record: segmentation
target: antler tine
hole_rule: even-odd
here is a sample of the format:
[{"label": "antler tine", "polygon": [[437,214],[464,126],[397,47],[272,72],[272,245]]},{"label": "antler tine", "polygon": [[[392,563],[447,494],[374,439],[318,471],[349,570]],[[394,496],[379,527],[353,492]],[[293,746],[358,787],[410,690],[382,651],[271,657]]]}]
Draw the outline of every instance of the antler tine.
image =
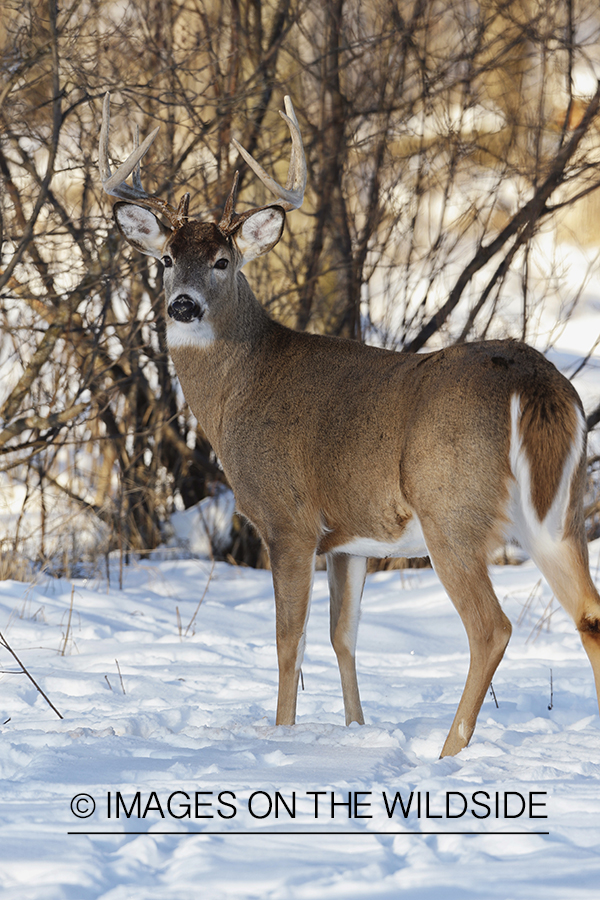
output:
[{"label": "antler tine", "polygon": [[[99,150],[99,167],[104,191],[109,195],[116,198],[130,201],[138,205],[158,212],[167,218],[173,229],[179,228],[187,217],[189,194],[186,202],[182,201],[177,209],[167,202],[148,195],[142,186],[140,162],[153,142],[160,129],[156,127],[139,145],[139,128],[136,128],[136,134],[134,150],[122,164],[112,174],[108,157],[108,143],[110,120],[110,95],[108,91],[104,98]],[[125,181],[132,174],[132,185]]]},{"label": "antler tine", "polygon": [[307,168],[300,128],[290,96],[285,95],[284,102],[286,113],[280,111],[280,115],[288,125],[292,139],[292,147],[286,187],[287,190],[291,190],[301,198],[297,208],[302,204],[307,181]]},{"label": "antler tine", "polygon": [[286,112],[279,111],[281,116],[289,127],[292,144],[289,170],[285,188],[278,184],[264,169],[242,146],[236,139],[231,140],[242,157],[263,183],[278,199],[277,205],[281,206],[286,212],[298,208],[302,205],[307,181],[307,167],[301,135],[297,119],[290,96],[285,96],[284,101]]},{"label": "antler tine", "polygon": [[236,170],[231,188],[226,200],[221,219],[218,224],[218,228],[225,234],[228,234],[235,229],[242,219],[235,214],[235,202],[240,171]]},{"label": "antler tine", "polygon": [[110,123],[110,93],[106,91],[103,102],[103,110],[99,144],[99,166],[102,184],[104,184],[111,176],[110,166],[108,160],[108,139]]},{"label": "antler tine", "polygon": [[[138,160],[137,164],[133,170],[132,177],[132,181],[133,187],[144,193],[143,185],[141,181],[141,162]],[[140,133],[139,124],[136,124],[134,149],[139,149],[139,137]]]}]

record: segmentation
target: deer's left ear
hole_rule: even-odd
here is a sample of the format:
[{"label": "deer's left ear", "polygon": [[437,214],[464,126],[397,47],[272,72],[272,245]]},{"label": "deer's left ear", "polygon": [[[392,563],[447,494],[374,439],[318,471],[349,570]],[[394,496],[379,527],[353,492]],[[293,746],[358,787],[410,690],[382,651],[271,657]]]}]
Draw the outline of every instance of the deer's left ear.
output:
[{"label": "deer's left ear", "polygon": [[120,232],[130,244],[143,253],[159,259],[162,257],[166,243],[172,235],[172,231],[160,222],[150,210],[128,202],[117,202],[113,208],[113,215]]},{"label": "deer's left ear", "polygon": [[270,251],[278,242],[282,235],[285,222],[285,212],[281,207],[273,206],[258,210],[248,217],[233,236],[233,241],[241,255],[243,259],[242,265]]}]

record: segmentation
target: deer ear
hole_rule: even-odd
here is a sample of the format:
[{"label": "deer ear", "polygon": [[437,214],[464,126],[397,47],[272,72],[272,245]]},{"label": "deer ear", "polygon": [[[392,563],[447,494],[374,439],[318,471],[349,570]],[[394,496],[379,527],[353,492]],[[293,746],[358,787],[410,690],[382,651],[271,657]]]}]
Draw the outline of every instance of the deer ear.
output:
[{"label": "deer ear", "polygon": [[248,217],[244,221],[232,238],[243,259],[242,265],[270,251],[279,241],[283,232],[285,221],[285,212],[281,207],[273,206],[258,210]]},{"label": "deer ear", "polygon": [[160,259],[163,255],[166,242],[172,234],[171,230],[161,223],[151,211],[143,207],[128,202],[117,202],[113,208],[113,215],[120,232],[130,244],[143,253]]}]

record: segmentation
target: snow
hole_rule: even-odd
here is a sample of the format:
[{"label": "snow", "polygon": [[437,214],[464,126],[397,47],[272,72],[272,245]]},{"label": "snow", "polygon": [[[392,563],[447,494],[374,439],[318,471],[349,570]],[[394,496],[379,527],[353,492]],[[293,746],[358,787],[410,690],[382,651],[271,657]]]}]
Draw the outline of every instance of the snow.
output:
[{"label": "snow", "polygon": [[[493,684],[498,709],[491,695],[485,700],[471,745],[454,758],[437,759],[461,694],[468,664],[467,641],[460,621],[432,570],[381,572],[367,577],[358,647],[358,668],[366,725],[345,728],[338,672],[329,640],[326,573],[316,575],[296,727],[274,726],[277,677],[271,573],[215,564],[193,558],[135,563],[125,569],[120,591],[116,566],[111,579],[61,581],[39,576],[35,584],[0,581],[0,631],[64,718],[60,720],[6,650],[0,646],[0,895],[3,900],[158,900],[206,897],[221,900],[334,900],[357,897],[462,900],[536,898],[579,900],[597,898],[600,873],[600,722],[591,669],[572,623],[556,603],[548,616],[551,593],[532,564],[491,568],[496,591],[514,626],[513,637]],[[590,545],[592,575],[600,579],[600,540]],[[83,794],[95,798],[95,812],[79,819],[70,808],[87,812],[90,801]]]},{"label": "snow", "polygon": [[222,556],[231,544],[231,534],[232,522],[235,511],[235,499],[232,491],[223,484],[215,484],[213,493],[186,510],[174,511],[165,529],[168,534],[167,546],[185,548],[195,556],[211,558],[214,552]]}]

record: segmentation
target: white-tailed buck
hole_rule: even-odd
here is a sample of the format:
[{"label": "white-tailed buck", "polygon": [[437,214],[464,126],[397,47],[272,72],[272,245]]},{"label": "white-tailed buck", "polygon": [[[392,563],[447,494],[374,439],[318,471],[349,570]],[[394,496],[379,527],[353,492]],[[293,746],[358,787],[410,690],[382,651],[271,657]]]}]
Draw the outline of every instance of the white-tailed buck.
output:
[{"label": "white-tailed buck", "polygon": [[483,700],[510,637],[511,626],[494,593],[487,569],[490,552],[506,537],[515,536],[540,568],[559,601],[572,616],[591,662],[600,696],[600,598],[590,578],[582,508],[585,471],[586,426],[581,403],[571,384],[537,351],[514,341],[485,341],[410,356],[347,340],[295,332],[273,321],[258,302],[240,269],[249,261],[271,250],[281,237],[286,211],[301,207],[306,181],[306,166],[298,122],[288,97],[284,117],[293,139],[287,187],[281,187],[235,142],[236,148],[277,199],[270,205],[235,213],[237,175],[218,224],[188,218],[189,193],[174,207],[143,192],[139,163],[157,132],[153,132],[112,175],[108,158],[109,100],[106,95],[100,145],[100,169],[105,192],[118,199],[113,214],[123,236],[137,249],[163,262],[166,295],[167,341],[186,399],[220,459],[241,511],[256,527],[269,551],[274,582],[279,680],[277,724],[293,725],[316,554],[326,554],[330,592],[331,638],[340,669],[346,722],[364,722],[354,663],[360,604],[368,557],[428,556],[466,626],[470,649],[470,666],[463,694],[441,755],[455,754],[468,744]]}]

